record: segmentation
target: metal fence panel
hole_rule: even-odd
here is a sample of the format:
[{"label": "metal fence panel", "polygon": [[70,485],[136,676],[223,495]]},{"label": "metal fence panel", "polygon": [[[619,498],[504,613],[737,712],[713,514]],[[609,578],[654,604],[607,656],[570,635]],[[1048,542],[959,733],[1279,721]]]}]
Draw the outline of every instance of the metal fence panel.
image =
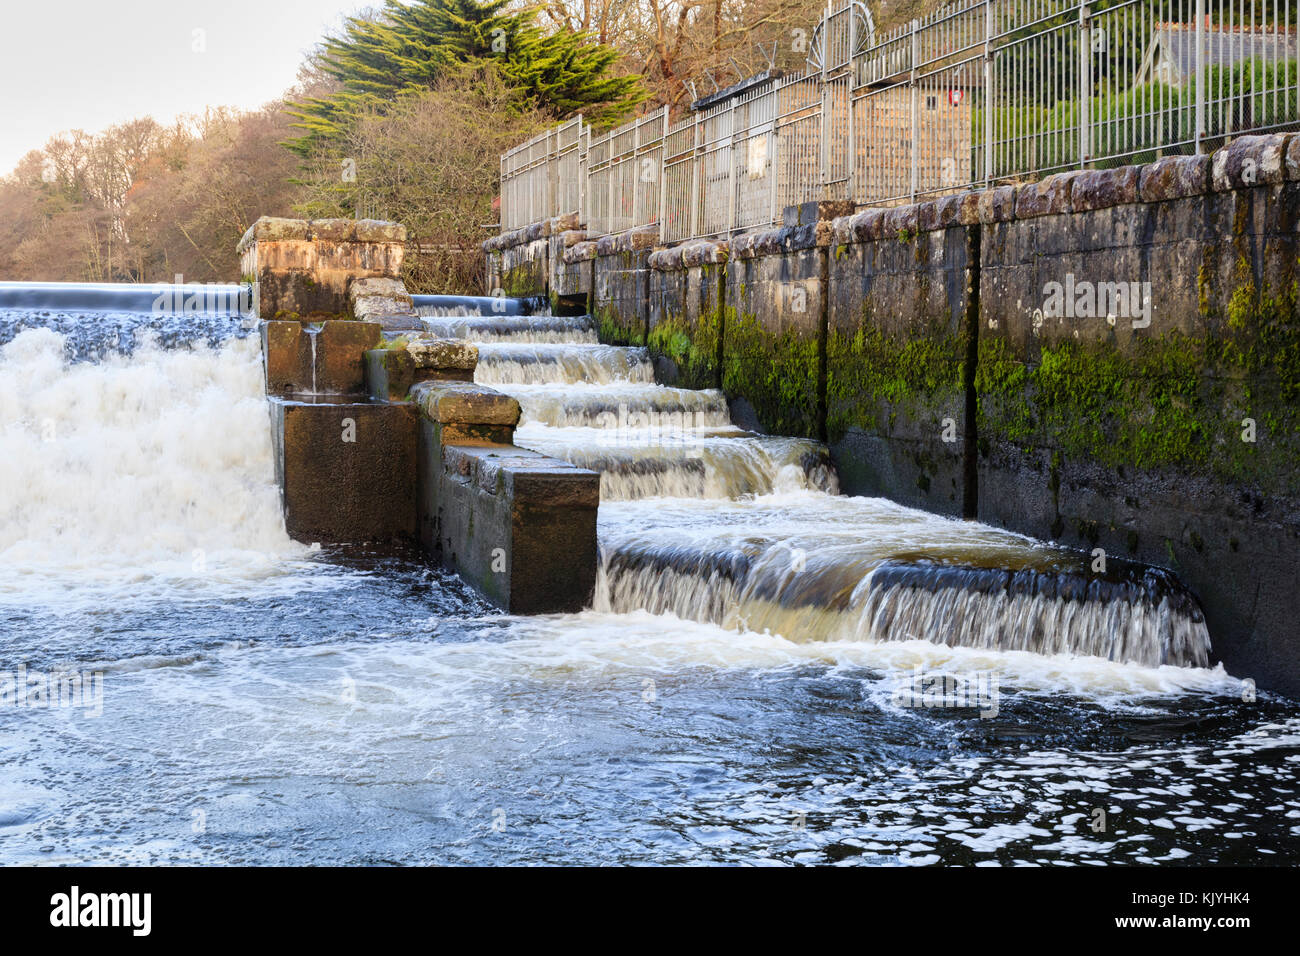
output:
[{"label": "metal fence panel", "polygon": [[592,236],[658,223],[661,241],[723,236],[779,222],[783,207],[813,200],[847,198],[859,205],[888,205],[999,183],[1028,182],[1060,170],[1143,162],[1171,153],[1213,150],[1238,135],[1300,126],[1300,89],[1297,72],[1297,0],[956,0],[888,33],[876,31],[863,0],[832,0],[811,41],[806,74],[775,78],[670,126],[664,107],[597,136],[576,117],[501,156],[501,227],[510,229],[565,212],[580,211]]}]

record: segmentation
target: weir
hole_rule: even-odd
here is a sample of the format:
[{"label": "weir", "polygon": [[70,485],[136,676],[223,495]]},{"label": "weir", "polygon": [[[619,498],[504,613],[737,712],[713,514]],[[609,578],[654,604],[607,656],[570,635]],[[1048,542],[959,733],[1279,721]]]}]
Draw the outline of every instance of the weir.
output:
[{"label": "weir", "polygon": [[[1300,688],[1300,641],[1291,594],[1300,564],[1300,422],[1297,418],[1297,209],[1300,202],[1300,135],[1281,133],[1239,136],[1212,155],[1169,156],[1141,165],[1067,171],[1036,182],[951,191],[929,201],[867,209],[832,200],[787,208],[782,226],[664,245],[654,224],[614,235],[588,236],[579,216],[567,215],[501,234],[486,242],[487,286],[585,304],[603,343],[647,348],[658,384],[721,391],[717,398],[746,429],[827,442],[843,489],[956,518],[973,518],[1104,559],[1166,568],[1198,596],[1220,660],[1233,672],[1280,691]],[[550,400],[553,419],[577,410]],[[1076,295],[1070,308],[1056,307],[1066,288]]]},{"label": "weir", "polygon": [[[581,609],[667,613],[729,627],[774,631],[795,640],[918,640],[985,648],[1089,655],[1144,664],[1206,665],[1211,648],[1199,605],[1172,575],[1119,562],[1097,574],[1080,553],[978,526],[925,516],[878,499],[842,497],[830,450],[814,437],[766,435],[738,424],[722,390],[664,385],[648,346],[594,342],[598,318],[550,315],[539,305],[501,297],[411,297],[400,283],[392,224],[371,224],[348,239],[342,226],[278,222],[254,227],[243,245],[264,315],[293,316],[295,303],[313,302],[312,318],[268,318],[260,325],[286,527],[299,540],[338,542],[411,539],[505,610],[523,613]],[[324,294],[324,284],[279,262],[284,235],[294,236],[294,263],[325,258],[306,246],[326,235],[331,268],[345,271],[350,254],[365,274]],[[261,258],[262,234],[269,235],[270,261]]]}]

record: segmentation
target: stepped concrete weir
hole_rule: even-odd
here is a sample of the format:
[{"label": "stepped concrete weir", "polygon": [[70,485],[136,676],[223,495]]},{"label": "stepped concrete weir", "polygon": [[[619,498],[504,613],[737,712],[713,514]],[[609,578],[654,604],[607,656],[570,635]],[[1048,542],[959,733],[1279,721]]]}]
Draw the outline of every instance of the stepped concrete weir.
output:
[{"label": "stepped concrete weir", "polygon": [[[1108,560],[1166,568],[1199,599],[1218,663],[1270,690],[1300,691],[1300,635],[1293,594],[1300,564],[1300,134],[1240,135],[1212,155],[1168,156],[1143,165],[1068,171],[1037,182],[963,191],[909,204],[861,210],[827,201],[789,208],[781,226],[663,246],[653,225],[615,235],[587,236],[574,216],[564,216],[497,235],[484,244],[487,288],[550,297],[554,307],[583,300],[604,345],[645,347],[656,385],[710,400],[746,430],[826,442],[845,493],[895,502],[952,519],[971,519]],[[561,395],[522,385],[510,388],[540,422],[587,427],[623,406],[641,411],[626,385]],[[633,582],[609,581],[611,607],[659,607],[657,570]],[[702,592],[672,609],[712,619],[713,597]],[[499,352],[493,367],[504,378],[510,362]]]},{"label": "stepped concrete weir", "polygon": [[468,341],[437,336],[425,330],[399,275],[405,229],[393,223],[260,219],[240,243],[247,277],[254,281],[277,474],[287,532],[297,540],[325,544],[393,542],[418,545],[503,609],[518,613],[576,611],[590,603],[597,569],[596,521],[600,474],[512,444],[521,409],[517,400],[473,381],[480,350]]}]

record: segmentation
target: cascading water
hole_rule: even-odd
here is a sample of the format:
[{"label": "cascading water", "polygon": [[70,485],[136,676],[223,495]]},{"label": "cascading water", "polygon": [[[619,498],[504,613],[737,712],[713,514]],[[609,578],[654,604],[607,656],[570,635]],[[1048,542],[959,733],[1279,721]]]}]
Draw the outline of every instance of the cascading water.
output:
[{"label": "cascading water", "polygon": [[[1262,692],[1243,705],[1243,684],[1218,668],[1120,665],[1101,658],[1152,660],[1162,617],[1186,613],[1181,592],[1155,574],[1083,575],[1076,556],[1012,535],[875,501],[838,496],[824,450],[814,442],[751,435],[731,424],[723,396],[618,379],[637,358],[608,355],[608,385],[558,381],[570,361],[536,362],[538,384],[498,384],[521,398],[527,418],[518,441],[602,469],[600,609],[530,619],[498,614],[417,553],[309,548],[283,534],[256,338],[239,310],[157,312],[138,290],[110,290],[91,306],[49,290],[0,314],[0,864],[853,863],[1273,863],[1300,860],[1300,707]],[[525,303],[493,299],[436,307],[474,313],[444,317],[503,345],[592,345],[530,337],[566,334],[552,317],[524,317]],[[15,706],[4,690],[19,671],[102,676],[94,708]],[[916,705],[918,681],[932,675],[981,676],[979,707]],[[1086,827],[1101,793],[1114,799],[1105,840]],[[958,648],[931,641],[960,624],[974,635]]]},{"label": "cascading water", "polygon": [[69,307],[47,286],[39,308],[0,308],[0,505],[0,603],[30,602],[35,594],[58,594],[73,584],[85,600],[133,600],[179,587],[196,597],[209,593],[235,593],[244,587],[301,587],[285,579],[283,561],[293,562],[307,552],[285,535],[273,470],[259,343],[240,311],[143,311],[143,303],[157,298],[150,288],[91,289],[109,312],[84,311],[85,289],[72,286]]},{"label": "cascading water", "polygon": [[772,631],[793,640],[930,641],[954,646],[1094,656],[1149,665],[1207,666],[1210,640],[1199,606],[1172,576],[1116,566],[1109,577],[1092,573],[1077,554],[975,524],[941,519],[875,499],[837,498],[836,477],[823,446],[806,440],[754,436],[732,425],[723,394],[658,386],[647,350],[581,342],[553,343],[553,317],[519,317],[492,321],[440,318],[441,327],[473,336],[483,329],[476,380],[505,390],[520,400],[524,417],[516,439],[521,444],[602,473],[601,564],[595,608],[623,613],[642,609],[735,628]]}]

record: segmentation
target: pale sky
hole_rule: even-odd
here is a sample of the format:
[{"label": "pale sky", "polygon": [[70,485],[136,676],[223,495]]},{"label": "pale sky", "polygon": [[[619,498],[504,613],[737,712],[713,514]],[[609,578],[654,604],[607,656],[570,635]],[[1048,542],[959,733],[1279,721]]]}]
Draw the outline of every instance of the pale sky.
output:
[{"label": "pale sky", "polygon": [[201,113],[206,106],[258,107],[293,85],[304,54],[345,15],[382,2],[377,0],[5,0],[0,37],[0,175],[8,174],[26,151],[42,146],[51,135],[77,127],[93,133],[118,122],[147,114],[164,123],[182,113]]}]

